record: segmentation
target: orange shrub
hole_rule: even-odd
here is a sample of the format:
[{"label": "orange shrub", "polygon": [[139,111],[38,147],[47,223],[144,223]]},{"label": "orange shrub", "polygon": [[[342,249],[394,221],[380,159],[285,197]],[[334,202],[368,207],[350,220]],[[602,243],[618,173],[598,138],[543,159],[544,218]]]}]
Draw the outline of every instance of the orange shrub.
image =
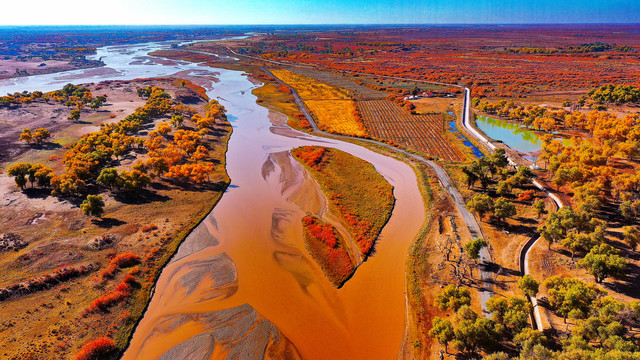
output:
[{"label": "orange shrub", "polygon": [[535,190],[527,190],[519,194],[519,196],[517,199],[517,201],[528,201],[532,199],[535,193]]},{"label": "orange shrub", "polygon": [[150,225],[143,226],[141,229],[142,232],[147,232],[155,230],[159,229],[158,228],[158,226],[154,224],[148,224]]},{"label": "orange shrub", "polygon": [[140,261],[140,257],[136,255],[129,253],[123,253],[116,256],[112,259],[110,263],[115,265],[120,268],[124,268],[132,266],[138,264]]},{"label": "orange shrub", "polygon": [[106,268],[102,270],[98,276],[99,280],[99,281],[103,281],[114,278],[116,273],[118,270],[116,265],[111,263],[106,267]]},{"label": "orange shrub", "polygon": [[326,150],[326,148],[322,147],[305,146],[298,148],[294,149],[294,155],[298,157],[303,161],[309,166],[315,169],[321,167]]},{"label": "orange shrub", "polygon": [[117,349],[113,340],[103,337],[86,343],[74,357],[73,360],[98,360],[103,359],[108,356],[114,353]]}]

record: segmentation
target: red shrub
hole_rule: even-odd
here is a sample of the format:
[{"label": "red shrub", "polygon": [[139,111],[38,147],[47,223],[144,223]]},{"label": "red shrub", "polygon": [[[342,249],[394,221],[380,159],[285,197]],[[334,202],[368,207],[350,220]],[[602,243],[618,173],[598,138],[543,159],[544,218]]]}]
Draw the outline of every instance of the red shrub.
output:
[{"label": "red shrub", "polygon": [[517,201],[527,201],[532,199],[535,193],[535,190],[527,190],[523,192],[522,192],[517,199]]},{"label": "red shrub", "polygon": [[74,357],[74,360],[97,360],[102,359],[116,351],[117,349],[113,340],[103,337],[86,343]]},{"label": "red shrub", "polygon": [[98,310],[105,311],[110,307],[123,300],[129,296],[131,292],[118,291],[114,291],[104,295],[100,297],[95,300],[89,305],[88,312],[97,312]]},{"label": "red shrub", "polygon": [[294,155],[298,157],[303,161],[309,166],[316,169],[322,165],[326,151],[326,148],[322,147],[306,146],[294,149]]},{"label": "red shrub", "polygon": [[319,223],[315,218],[310,216],[303,217],[303,223],[306,229],[308,229],[311,235],[313,235],[316,239],[320,240],[331,248],[336,248],[338,244],[337,234],[334,227],[330,225],[324,225]]}]

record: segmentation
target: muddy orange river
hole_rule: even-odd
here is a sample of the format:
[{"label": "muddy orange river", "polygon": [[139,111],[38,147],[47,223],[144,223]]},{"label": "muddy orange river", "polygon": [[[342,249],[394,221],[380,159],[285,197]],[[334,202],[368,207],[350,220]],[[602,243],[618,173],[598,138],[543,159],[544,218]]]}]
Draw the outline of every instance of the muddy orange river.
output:
[{"label": "muddy orange river", "polygon": [[[123,359],[237,359],[270,358],[333,359],[394,359],[398,357],[405,325],[405,259],[409,246],[425,219],[425,210],[413,170],[406,164],[349,143],[308,136],[271,123],[267,109],[258,105],[250,90],[255,87],[238,71],[217,70],[220,80],[209,92],[209,97],[219,99],[226,108],[234,129],[226,156],[231,185],[213,211],[187,238],[159,278],[154,295]],[[375,254],[359,267],[354,276],[340,289],[334,288],[305,249],[302,233],[301,218],[308,212],[321,213],[326,201],[303,168],[290,155],[291,148],[311,144],[335,147],[368,161],[392,184],[397,201],[390,220],[383,230],[376,246]]]},{"label": "muddy orange river", "polygon": [[[310,359],[332,360],[347,359],[397,359],[405,326],[405,260],[409,247],[425,218],[425,211],[414,173],[408,165],[352,144],[299,133],[269,118],[269,111],[258,105],[251,91],[255,86],[240,72],[209,68],[202,65],[171,61],[145,56],[147,52],[171,45],[152,43],[100,48],[97,55],[108,65],[98,75],[91,69],[0,81],[0,90],[7,92],[27,90],[56,90],[70,81],[76,83],[158,76],[188,75],[209,89],[208,95],[219,100],[226,108],[234,129],[227,155],[227,169],[232,183],[215,208],[187,238],[161,274],[148,309],[136,330],[123,359]],[[332,217],[325,213],[326,200],[306,171],[290,156],[290,149],[303,145],[321,145],[340,149],[370,162],[394,186],[395,208],[377,243],[374,253],[341,289],[334,288],[306,250],[303,241],[301,219],[307,212],[317,214],[330,222]]]}]

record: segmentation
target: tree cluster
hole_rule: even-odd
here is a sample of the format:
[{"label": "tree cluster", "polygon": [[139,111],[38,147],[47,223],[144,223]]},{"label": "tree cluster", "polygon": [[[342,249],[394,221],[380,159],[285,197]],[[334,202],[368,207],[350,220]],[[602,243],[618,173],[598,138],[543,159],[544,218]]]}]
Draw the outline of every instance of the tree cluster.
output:
[{"label": "tree cluster", "polygon": [[[568,336],[560,341],[559,346],[553,351],[548,337],[540,331],[534,330],[529,326],[530,316],[532,309],[531,305],[525,298],[517,296],[507,298],[494,296],[487,303],[487,308],[491,313],[491,319],[482,318],[470,308],[469,290],[449,285],[436,296],[436,305],[440,310],[456,312],[452,320],[440,317],[433,318],[429,335],[445,346],[445,351],[449,352],[449,345],[464,355],[473,358],[484,355],[484,359],[500,360],[551,359],[571,360],[576,359],[636,359],[640,356],[638,340],[631,331],[640,326],[640,302],[622,303],[609,296],[595,285],[585,283],[577,279],[555,276],[546,280],[542,285],[547,289],[548,299],[551,309],[561,318],[574,320],[576,325],[567,328]],[[539,284],[534,279],[525,277],[518,284],[525,294],[531,296],[536,294]]]},{"label": "tree cluster", "polygon": [[640,87],[628,85],[618,85],[608,84],[600,87],[591,89],[587,94],[594,100],[603,103],[637,103],[640,99]]},{"label": "tree cluster", "polygon": [[45,128],[38,128],[33,131],[29,128],[25,128],[20,135],[19,141],[24,141],[29,144],[33,142],[34,144],[41,145],[47,139],[51,137],[50,132]]}]

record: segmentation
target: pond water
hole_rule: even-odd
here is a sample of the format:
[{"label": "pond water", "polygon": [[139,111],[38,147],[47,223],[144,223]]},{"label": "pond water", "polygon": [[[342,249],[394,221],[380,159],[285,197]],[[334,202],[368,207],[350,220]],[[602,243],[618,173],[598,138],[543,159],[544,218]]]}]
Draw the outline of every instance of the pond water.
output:
[{"label": "pond water", "polygon": [[455,119],[449,122],[449,131],[455,134],[459,139],[463,141],[463,144],[472,150],[473,154],[476,158],[484,157],[484,155],[481,150],[476,147],[472,142],[468,140],[468,138],[463,135],[457,128],[456,122]]},{"label": "pond water", "polygon": [[490,138],[496,140],[500,140],[505,144],[513,149],[526,154],[530,154],[540,150],[542,145],[539,135],[527,129],[522,125],[510,123],[505,121],[484,116],[476,116],[476,126]]}]

